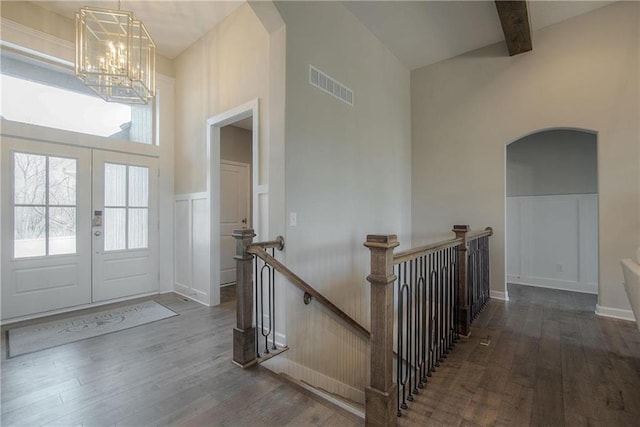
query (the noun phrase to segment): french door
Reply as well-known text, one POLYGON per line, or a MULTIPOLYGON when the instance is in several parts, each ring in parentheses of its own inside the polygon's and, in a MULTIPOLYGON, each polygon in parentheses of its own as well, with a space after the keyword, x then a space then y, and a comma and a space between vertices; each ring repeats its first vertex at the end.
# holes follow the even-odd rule
POLYGON ((2 320, 158 290, 157 235, 157 159, 121 154, 70 146, 2 137, 1 204, 2 320))
POLYGON ((93 301, 101 301, 149 292, 158 290, 158 257, 157 253, 158 241, 157 159, 126 154, 93 150, 93 218, 92 223, 93 255, 93 301))

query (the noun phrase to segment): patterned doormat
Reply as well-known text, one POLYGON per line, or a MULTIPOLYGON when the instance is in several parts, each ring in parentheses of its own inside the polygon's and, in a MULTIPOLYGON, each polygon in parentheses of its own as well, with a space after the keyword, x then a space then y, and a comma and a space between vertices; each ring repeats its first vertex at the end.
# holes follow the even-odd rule
POLYGON ((112 309, 75 317, 7 330, 7 357, 10 358, 98 336, 131 328, 175 316, 179 314, 154 301, 147 301, 142 303, 120 307, 112 309))

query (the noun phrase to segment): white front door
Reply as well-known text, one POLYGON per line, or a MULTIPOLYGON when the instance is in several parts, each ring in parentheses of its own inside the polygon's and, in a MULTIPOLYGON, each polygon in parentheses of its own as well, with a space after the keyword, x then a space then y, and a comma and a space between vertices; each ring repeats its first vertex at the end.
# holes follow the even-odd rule
POLYGON ((93 219, 92 223, 93 253, 93 301, 100 301, 157 291, 159 290, 158 265, 158 206, 157 159, 141 156, 93 150, 93 219))
POLYGON ((221 220, 220 227, 220 285, 235 282, 236 278, 236 263, 234 258, 236 250, 236 244, 232 230, 251 227, 250 210, 250 165, 241 163, 222 161, 220 172, 220 216, 221 220))
POLYGON ((2 318, 4 319, 91 303, 91 225, 90 220, 91 198, 91 149, 81 148, 2 137, 2 201, 2 318))

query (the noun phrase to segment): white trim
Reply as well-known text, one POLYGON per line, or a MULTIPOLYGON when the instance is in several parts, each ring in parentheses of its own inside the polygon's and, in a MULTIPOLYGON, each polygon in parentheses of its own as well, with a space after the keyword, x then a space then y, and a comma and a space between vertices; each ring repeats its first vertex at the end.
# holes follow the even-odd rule
MULTIPOLYGON (((255 99, 208 119, 206 123, 207 129, 206 147, 207 153, 207 168, 206 173, 207 191, 209 199, 210 235, 210 290, 209 301, 210 305, 216 305, 220 303, 220 264, 219 260, 220 246, 220 166, 221 162, 220 153, 220 128, 252 116, 252 188, 259 189, 260 166, 259 139, 260 130, 259 125, 259 100, 255 99)), ((259 240, 265 230, 260 230, 259 203, 258 192, 254 191, 252 197, 252 226, 259 240)))
POLYGON ((118 139, 109 138, 41 126, 23 123, 2 119, 0 122, 2 136, 35 141, 74 146, 128 154, 132 154, 150 157, 159 157, 160 151, 158 145, 145 144, 118 139))
POLYGON ((17 317, 1 320, 0 325, 3 326, 19 322, 36 319, 44 317, 67 313, 90 308, 98 307, 110 304, 156 295, 160 295, 160 292, 155 291, 151 292, 103 301, 75 306, 61 309, 38 313, 31 315, 17 317))
POLYGON ((508 275, 507 278, 507 282, 515 284, 548 289, 553 289, 581 293, 596 295, 598 294, 598 288, 597 284, 586 283, 590 286, 587 290, 579 286, 576 282, 557 280, 547 279, 543 278, 529 277, 529 279, 536 279, 539 281, 535 283, 528 281, 519 280, 518 276, 508 275))
POLYGON ((360 418, 363 420, 365 419, 365 412, 361 409, 357 407, 352 405, 341 399, 336 398, 335 396, 321 389, 312 386, 302 381, 299 381, 287 375, 285 378, 308 391, 319 397, 360 418))
POLYGON ((171 291, 168 292, 173 292, 183 297, 200 304, 206 307, 211 307, 204 302, 194 298, 179 291, 175 290, 171 291))
POLYGON ((490 298, 493 299, 505 301, 509 301, 508 291, 507 293, 506 289, 504 292, 500 291, 490 290, 490 298))
POLYGON ((620 309, 609 307, 605 307, 600 305, 596 305, 595 314, 599 316, 604 317, 612 318, 622 320, 635 322, 636 320, 632 310, 620 309))
POLYGON ((59 38, 54 36, 5 18, 1 18, 1 24, 2 30, 0 46, 6 47, 32 55, 41 56, 50 60, 55 60, 68 66, 73 66, 75 59, 75 46, 73 42, 59 38))

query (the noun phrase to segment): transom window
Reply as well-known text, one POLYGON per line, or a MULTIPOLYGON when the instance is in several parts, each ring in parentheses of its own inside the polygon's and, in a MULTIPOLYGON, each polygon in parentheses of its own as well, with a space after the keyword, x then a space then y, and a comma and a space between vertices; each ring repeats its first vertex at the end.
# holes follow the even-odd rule
POLYGON ((77 159, 15 152, 13 158, 14 185, 13 189, 14 213, 14 257, 19 258, 69 254, 76 254, 76 179, 77 159))
POLYGON ((111 138, 147 144, 153 144, 153 101, 146 105, 131 105, 105 101, 80 82, 69 69, 4 51, 0 51, 0 84, 2 88, 0 107, 0 116, 7 120, 111 138))
POLYGON ((149 171, 147 167, 109 163, 105 163, 104 222, 104 251, 148 248, 148 225, 149 171))

